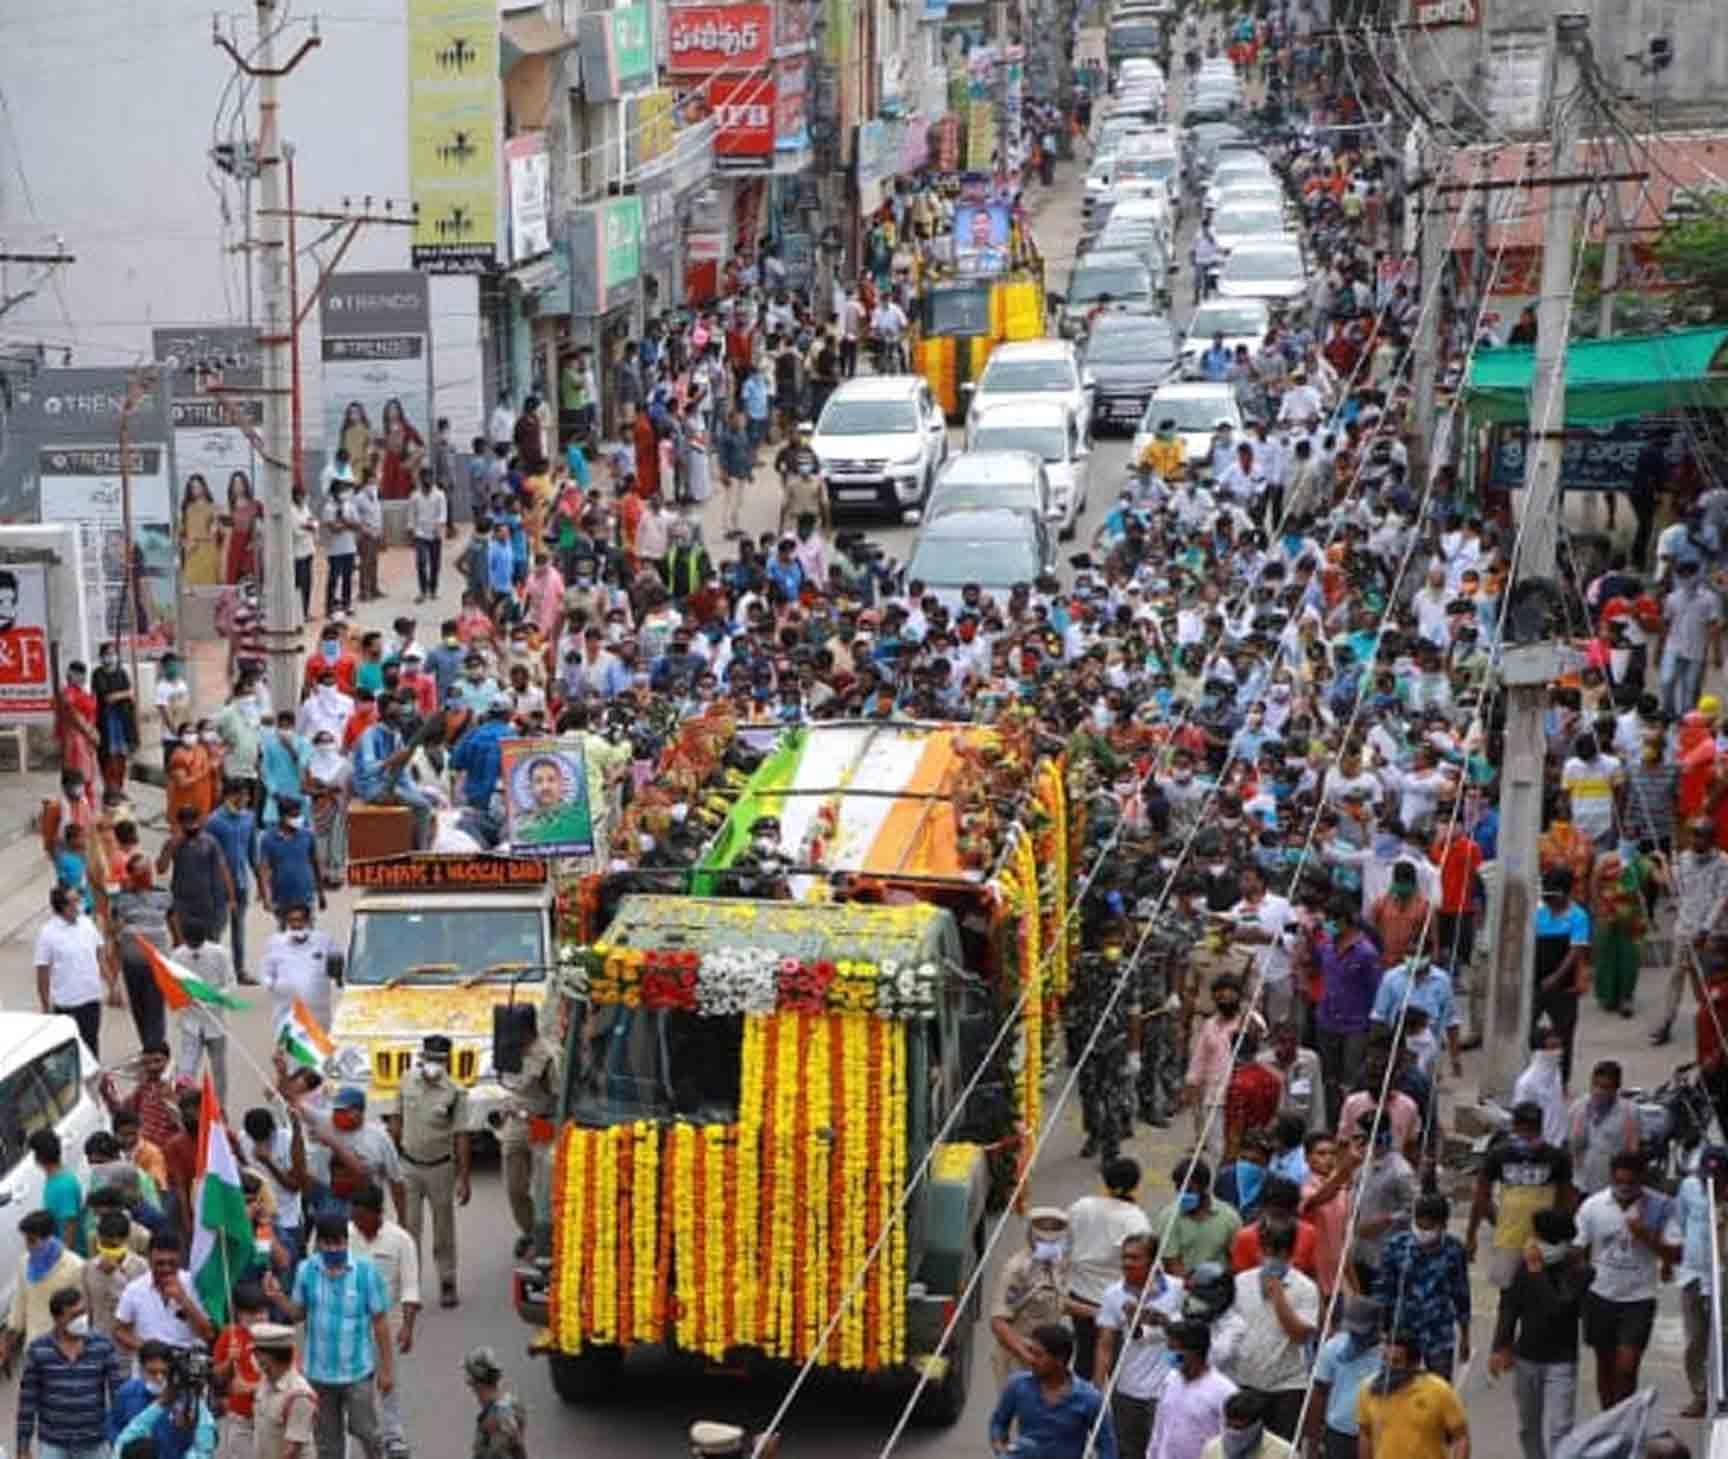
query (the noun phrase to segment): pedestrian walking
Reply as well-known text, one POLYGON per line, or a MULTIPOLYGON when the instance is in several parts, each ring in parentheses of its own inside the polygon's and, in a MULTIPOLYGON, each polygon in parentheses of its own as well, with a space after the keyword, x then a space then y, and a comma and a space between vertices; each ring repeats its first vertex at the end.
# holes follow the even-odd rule
POLYGON ((452 1041, 445 1035, 435 1034, 424 1037, 418 1064, 402 1082, 390 1124, 401 1154, 403 1186, 407 1201, 403 1223, 417 1245, 420 1241, 425 1209, 430 1206, 433 1229, 433 1254, 439 1277, 441 1307, 458 1306, 456 1206, 467 1205, 471 1196, 470 1173, 471 1148, 468 1096, 451 1078, 452 1041))
POLYGON ((1470 1434, 1464 1406, 1449 1381, 1425 1370, 1419 1339, 1406 1332, 1395 1332, 1384 1339, 1382 1373, 1363 1387, 1358 1395, 1359 1459, 1468 1459, 1470 1434))
POLYGON ((285 926, 284 909, 298 906, 311 907, 315 903, 320 913, 327 908, 325 881, 319 864, 314 833, 304 822, 303 802, 296 796, 280 795, 276 802, 280 820, 263 833, 259 846, 260 894, 265 909, 276 913, 279 926, 285 926))
POLYGON ((443 541, 450 532, 449 500, 446 489, 435 481, 429 473, 422 472, 418 491, 409 499, 408 514, 415 554, 417 589, 416 604, 436 600, 439 589, 443 541))
POLYGON ((362 471, 360 483, 353 493, 353 505, 356 517, 359 584, 359 595, 362 602, 381 600, 383 596, 378 577, 379 561, 384 539, 384 522, 379 483, 373 470, 369 467, 362 471))
MULTIPOLYGON (((369 1184, 356 1191, 350 1203, 350 1249, 354 1254, 372 1262, 382 1276, 389 1298, 388 1322, 397 1353, 404 1358, 413 1351, 418 1315, 421 1309, 420 1266, 415 1238, 384 1214, 384 1193, 377 1184, 369 1184)), ((380 1441, 386 1459, 401 1459, 408 1451, 401 1406, 401 1388, 399 1384, 380 1396, 380 1441)))
POLYGON ((499 1132, 505 1185, 513 1219, 518 1229, 517 1254, 521 1255, 534 1233, 536 1216, 532 1192, 534 1150, 549 1145, 561 1087, 559 1046, 538 1030, 538 1010, 532 1005, 517 1007, 529 1041, 518 1072, 501 1074, 500 1081, 510 1096, 499 1132))
POLYGON ((324 615, 327 619, 339 612, 352 612, 355 563, 359 548, 361 513, 354 500, 352 482, 331 481, 324 511, 324 545, 326 560, 324 615))
POLYGON ((297 1367, 293 1327, 273 1322, 257 1324, 252 1331, 253 1351, 261 1376, 254 1403, 254 1438, 256 1459, 310 1459, 317 1439, 316 1417, 319 1393, 297 1367))
MULTIPOLYGON (((220 1100, 225 1099, 228 1085, 227 1057, 228 1035, 225 1010, 221 1005, 192 999, 178 1014, 179 1052, 175 1075, 182 1081, 197 1083, 206 1059, 220 1100)), ((171 950, 171 959, 211 988, 226 994, 236 982, 233 961, 227 949, 213 939, 209 928, 193 918, 184 922, 182 940, 171 950)))
POLYGON ((1210 1365, 1211 1333, 1207 1322, 1187 1320, 1168 1327, 1165 1337, 1170 1350, 1172 1373, 1161 1392, 1147 1459, 1198 1459, 1223 1431, 1226 1402, 1238 1392, 1236 1384, 1210 1365))
POLYGON ((478 1406, 472 1459, 527 1459, 525 1439, 526 1417, 514 1394, 504 1385, 502 1370, 491 1347, 478 1347, 469 1351, 463 1361, 464 1378, 478 1406))
POLYGON ((1569 1433, 1575 1421, 1582 1312, 1592 1269, 1573 1260, 1577 1226, 1568 1212, 1545 1208, 1532 1217, 1532 1237, 1521 1254, 1521 1263, 1500 1302, 1489 1366, 1491 1375, 1515 1374, 1515 1399, 1522 1459, 1553 1459, 1554 1447, 1569 1433))
POLYGON ((166 1036, 166 1012, 160 992, 140 940, 166 955, 173 942, 167 925, 173 899, 167 889, 156 885, 151 861, 141 852, 133 852, 125 862, 120 885, 109 897, 110 965, 118 965, 141 1049, 163 1041, 166 1036))
POLYGON ((207 930, 226 927, 230 908, 239 901, 222 845, 204 828, 203 819, 194 807, 186 806, 180 809, 175 831, 158 855, 155 869, 158 875, 172 871, 170 887, 173 901, 169 926, 183 942, 187 923, 196 922, 207 930))
POLYGON ((1583 1338, 1595 1355, 1598 1402, 1604 1411, 1637 1391, 1640 1366, 1654 1329, 1659 1285, 1664 1267, 1680 1261, 1683 1247, 1668 1239, 1671 1199, 1645 1185, 1646 1162, 1640 1153, 1620 1153, 1611 1161, 1609 1186, 1584 1200, 1577 1210, 1577 1245, 1586 1249, 1595 1272, 1583 1304, 1583 1338))
POLYGON ((1118 1459, 1114 1428, 1100 1392, 1090 1381, 1073 1375, 1074 1338, 1066 1327, 1049 1323, 1035 1330, 1028 1342, 1031 1370, 1015 1375, 1000 1394, 989 1423, 989 1439, 995 1452, 1035 1454, 1040 1459, 1080 1459, 1087 1454, 1099 1459, 1118 1459))
POLYGON ((1097 1339, 1092 1381, 1100 1390, 1110 1392, 1110 1407, 1120 1450, 1126 1455, 1145 1455, 1149 1446, 1160 1396, 1171 1372, 1165 1330, 1181 1316, 1184 1288, 1181 1279, 1153 1270, 1154 1241, 1150 1234, 1125 1237, 1121 1247, 1121 1278, 1106 1289, 1096 1315, 1097 1339), (1114 1389, 1109 1387, 1112 1371, 1115 1375, 1114 1389))
POLYGON ((1138 1204, 1137 1193, 1141 1180, 1141 1168, 1132 1158, 1118 1156, 1104 1162, 1101 1168, 1104 1193, 1081 1196, 1068 1209, 1069 1232, 1068 1293, 1078 1372, 1088 1374, 1095 1372, 1096 1317, 1108 1288, 1120 1278, 1122 1242, 1130 1236, 1148 1234, 1152 1228, 1144 1209, 1138 1204))
POLYGON ((1357 1402, 1361 1386, 1380 1374, 1382 1310, 1378 1301, 1351 1293, 1344 1297, 1338 1330, 1321 1345, 1314 1368, 1314 1390, 1308 1406, 1307 1427, 1311 1453, 1318 1459, 1358 1459, 1359 1432, 1357 1402))
POLYGON ((104 999, 119 1007, 118 981, 103 938, 74 890, 57 885, 49 893, 51 915, 38 934, 33 958, 40 1012, 65 1014, 73 1019, 86 1046, 100 1059, 101 1012, 104 999))

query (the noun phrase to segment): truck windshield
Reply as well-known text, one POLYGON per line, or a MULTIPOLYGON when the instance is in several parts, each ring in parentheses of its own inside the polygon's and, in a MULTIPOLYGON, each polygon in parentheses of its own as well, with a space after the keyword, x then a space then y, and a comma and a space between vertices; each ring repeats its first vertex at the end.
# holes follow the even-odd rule
POLYGON ((599 1128, 648 1118, 678 1118, 702 1124, 731 1124, 738 1118, 743 1023, 741 1017, 709 1017, 683 1011, 664 1011, 610 1004, 594 1007, 573 1037, 579 1043, 570 1062, 567 1113, 578 1124, 599 1128))
POLYGON ((540 981, 545 975, 547 956, 543 938, 544 913, 532 908, 450 908, 434 905, 412 910, 356 910, 345 979, 355 985, 409 984, 455 984, 482 976, 506 980, 516 973, 525 981, 540 981))
POLYGON ((936 289, 927 294, 924 329, 928 336, 981 336, 990 333, 990 294, 987 288, 971 289, 936 289))

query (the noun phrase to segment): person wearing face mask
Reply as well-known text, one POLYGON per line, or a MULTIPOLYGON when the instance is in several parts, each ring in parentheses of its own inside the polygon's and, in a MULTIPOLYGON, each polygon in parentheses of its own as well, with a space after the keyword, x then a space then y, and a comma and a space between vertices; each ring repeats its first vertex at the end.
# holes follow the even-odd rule
POLYGON ((1175 1199, 1158 1212, 1154 1229, 1162 1233, 1161 1260, 1164 1269, 1184 1277, 1208 1263, 1228 1264, 1231 1247, 1243 1223, 1237 1211, 1213 1195, 1213 1171, 1204 1160, 1181 1161, 1171 1172, 1171 1180, 1178 1193, 1175 1199))
POLYGON ((1401 1323, 1421 1340, 1428 1370, 1450 1379, 1456 1363, 1468 1362, 1470 1351, 1471 1294, 1463 1243, 1446 1231, 1451 1209, 1445 1197, 1431 1192, 1416 1199, 1412 1228, 1387 1236, 1373 1293, 1384 1309, 1398 1311, 1401 1323))
POLYGON ((1371 1109, 1357 1117, 1345 1110, 1355 1136, 1354 1147, 1365 1166, 1357 1192, 1355 1241, 1351 1253, 1359 1290, 1372 1291, 1382 1258, 1385 1241, 1390 1235, 1408 1227, 1417 1190, 1416 1173, 1406 1158, 1395 1146, 1391 1119, 1371 1109))
POLYGON ((1226 1403, 1239 1392, 1234 1382, 1210 1365, 1211 1330, 1206 1322, 1186 1319, 1167 1328, 1165 1335, 1171 1372, 1162 1387, 1146 1459, 1199 1459, 1224 1429, 1226 1403))
POLYGON ((1091 1053, 1079 1067, 1078 1082, 1085 1142, 1080 1153, 1084 1161, 1101 1156, 1107 1163, 1117 1156, 1122 1141, 1131 1136, 1136 1112, 1135 1081, 1139 1074, 1139 1005, 1129 997, 1114 997, 1117 984, 1132 975, 1122 962, 1127 924, 1114 917, 1097 929, 1098 950, 1081 956, 1064 1008, 1068 1047, 1075 1057, 1083 1047, 1091 1053))
POLYGON ((260 972, 260 982, 272 992, 272 1029, 278 1035, 291 1016, 294 1002, 302 1000, 322 1028, 329 1028, 333 1020, 333 984, 329 972, 329 960, 335 949, 327 934, 311 927, 310 905, 304 903, 279 905, 277 910, 282 930, 271 936, 260 972))
MULTIPOLYGON (((207 1057, 219 1098, 225 1098, 227 1087, 227 1059, 228 1037, 225 1006, 194 999, 178 1012, 179 1042, 176 1077, 184 1081, 196 1081, 207 1057)), ((220 995, 231 997, 236 978, 232 957, 220 943, 213 940, 208 924, 189 918, 182 924, 180 941, 170 950, 170 959, 220 995)))
POLYGON ((56 1290, 49 1304, 53 1330, 35 1339, 26 1350, 19 1381, 16 1455, 26 1459, 37 1442, 43 1454, 70 1459, 92 1459, 107 1452, 108 1424, 114 1401, 125 1381, 120 1355, 110 1340, 94 1329, 82 1295, 74 1286, 56 1290))
POLYGON ((1308 1408, 1306 1425, 1310 1451, 1318 1459, 1358 1459, 1359 1431, 1356 1402, 1363 1383, 1378 1375, 1382 1367, 1381 1334, 1383 1315, 1379 1302, 1352 1293, 1343 1299, 1339 1329, 1320 1346, 1314 1369, 1314 1393, 1308 1408))
POLYGON ((337 1090, 327 1113, 280 1085, 279 1089, 300 1115, 310 1138, 306 1164, 314 1190, 313 1210, 316 1220, 333 1213, 346 1219, 351 1194, 371 1183, 390 1190, 399 1217, 406 1213, 406 1197, 397 1147, 382 1123, 367 1118, 366 1092, 350 1085, 337 1090))
POLYGON ((1420 1339, 1401 1329, 1384 1338, 1381 1372, 1361 1388, 1357 1399, 1360 1459, 1470 1459, 1471 1445, 1467 1416, 1459 1395, 1447 1380, 1424 1369, 1420 1339))
POLYGON ((134 1224, 124 1208, 109 1204, 96 1219, 92 1235, 92 1253, 81 1273, 81 1287, 94 1331, 108 1338, 112 1335, 118 1304, 127 1286, 148 1270, 148 1263, 132 1246, 134 1224))
POLYGON ((1223 1405, 1221 1430, 1200 1449, 1200 1459, 1287 1459, 1293 1452, 1291 1444, 1270 1429, 1268 1419, 1272 1407, 1265 1394, 1244 1388, 1230 1396, 1223 1405))
POLYGON ((1622 1093, 1623 1072, 1619 1062, 1605 1059, 1593 1066, 1589 1093, 1574 1100, 1567 1113, 1565 1144, 1574 1164, 1574 1183, 1583 1196, 1592 1195, 1609 1185, 1611 1162, 1621 1153, 1637 1154, 1641 1147, 1641 1126, 1636 1104, 1622 1093))
POLYGON ((1142 1171, 1134 1160, 1119 1156, 1105 1161, 1101 1169, 1104 1193, 1082 1196, 1069 1207, 1070 1250, 1068 1272, 1068 1294, 1075 1335, 1076 1371, 1083 1374, 1093 1372, 1097 1329, 1096 1314, 1106 1290, 1119 1274, 1121 1245, 1128 1236, 1145 1234, 1152 1229, 1144 1209, 1136 1201, 1142 1171))
POLYGON ((284 907, 317 904, 319 911, 325 911, 327 903, 314 834, 305 823, 303 803, 297 795, 282 794, 276 800, 277 821, 262 834, 259 844, 260 897, 266 911, 275 910, 281 927, 284 907))
POLYGON ((425 1206, 430 1206, 433 1225, 433 1252, 440 1279, 441 1306, 457 1306, 457 1253, 455 1207, 467 1205, 471 1195, 470 1176, 471 1145, 468 1096, 451 1078, 452 1041, 443 1034, 431 1034, 424 1037, 418 1065, 401 1084, 394 1112, 385 1118, 401 1154, 407 1203, 403 1225, 418 1246, 425 1206))
POLYGON ((991 1358, 999 1391, 1016 1373, 1032 1369, 1031 1337, 1039 1326, 1066 1323, 1074 1306, 1068 1294, 1070 1275, 1069 1244, 1070 1221, 1067 1212, 1055 1207, 1035 1207, 1027 1217, 1027 1246, 1009 1256, 1002 1269, 989 1321, 995 1344, 991 1358))
POLYGON ((1318 1330, 1321 1309, 1318 1285, 1293 1265, 1297 1233, 1293 1223, 1282 1221, 1268 1224, 1262 1233, 1260 1264, 1234 1277, 1235 1294, 1232 1306, 1214 1325, 1213 1357, 1245 1391, 1253 1391, 1264 1405, 1256 1420, 1282 1439, 1294 1439, 1308 1379, 1307 1345, 1318 1330))
POLYGON ((1583 1338, 1595 1354, 1597 1394, 1601 1408, 1608 1409, 1637 1390, 1639 1369, 1653 1330, 1659 1286, 1664 1266, 1678 1262, 1683 1254, 1671 1199, 1645 1186, 1644 1156, 1624 1151, 1611 1159, 1609 1186, 1584 1200, 1578 1209, 1575 1245, 1586 1250, 1595 1272, 1583 1305, 1583 1338))
POLYGON ((1265 1030, 1258 1014, 1243 1012, 1241 980, 1232 974, 1220 974, 1212 980, 1211 989, 1215 1012, 1197 1026, 1192 1037, 1189 1063, 1182 1094, 1182 1103, 1193 1111, 1196 1138, 1204 1139, 1207 1153, 1216 1158, 1223 1151, 1224 1133, 1223 1104, 1233 1063, 1233 1052, 1246 1019, 1257 1034, 1265 1030))
POLYGON ((1145 1455, 1149 1443, 1160 1396, 1172 1370, 1165 1335, 1167 1328, 1181 1317, 1185 1284, 1178 1278, 1154 1269, 1154 1242, 1150 1234, 1125 1237, 1121 1250, 1121 1277, 1106 1289, 1097 1316, 1098 1337, 1092 1380, 1101 1391, 1110 1391, 1110 1408, 1123 1454, 1145 1455), (1108 1389, 1112 1372, 1116 1373, 1114 1389, 1108 1389))
MULTIPOLYGON (((1572 1259, 1577 1226, 1568 1213, 1550 1209, 1535 1213, 1532 1238, 1525 1244, 1515 1276, 1500 1300, 1489 1370, 1496 1377, 1515 1372, 1515 1400, 1523 1459, 1552 1459, 1555 1448, 1573 1427, 1576 1411, 1582 1306, 1593 1272, 1589 1266, 1572 1259)), ((1681 1416, 1702 1416, 1702 1400, 1696 1413, 1681 1416)))
MULTIPOLYGON (((1535 916, 1535 967, 1536 989, 1532 1012, 1532 1020, 1546 1016, 1563 1041, 1562 1078, 1569 1082, 1580 995, 1590 980, 1591 925, 1589 915, 1572 899, 1573 879, 1571 871, 1557 868, 1542 873, 1542 899, 1535 916)), ((1535 1047, 1536 1035, 1533 1023, 1531 1042, 1535 1047)))

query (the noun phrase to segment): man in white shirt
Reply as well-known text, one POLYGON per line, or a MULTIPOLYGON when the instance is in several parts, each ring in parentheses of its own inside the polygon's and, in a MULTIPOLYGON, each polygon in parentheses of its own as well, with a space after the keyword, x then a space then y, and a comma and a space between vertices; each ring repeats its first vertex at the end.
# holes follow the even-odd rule
POLYGON ((1683 1255, 1673 1201, 1644 1185, 1645 1159, 1635 1152, 1623 1152, 1612 1159, 1608 1187, 1585 1199, 1576 1213, 1577 1233, 1573 1244, 1586 1250, 1595 1274, 1584 1300, 1583 1339, 1596 1356, 1598 1398, 1604 1411, 1637 1391, 1640 1362, 1652 1334, 1663 1265, 1677 1263, 1683 1255))
POLYGON ((84 911, 80 892, 57 885, 50 893, 51 916, 38 934, 33 958, 40 1012, 64 1014, 73 1019, 85 1044, 99 1059, 102 1004, 105 990, 110 998, 116 997, 116 978, 102 934, 84 911))
POLYGON ((353 502, 357 523, 358 566, 360 581, 360 596, 362 601, 375 601, 383 597, 378 578, 378 564, 383 541, 383 519, 382 504, 376 479, 367 474, 355 492, 353 502))
MULTIPOLYGON (((1106 1291, 1121 1273, 1122 1243, 1130 1236, 1150 1234, 1150 1220, 1135 1198, 1142 1174, 1137 1161, 1120 1156, 1103 1163, 1104 1194, 1080 1197, 1068 1210, 1070 1236, 1068 1293, 1071 1300, 1094 1312, 1101 1307, 1106 1291)), ((1074 1317, 1076 1346, 1075 1372, 1092 1373, 1098 1328, 1095 1317, 1086 1311, 1074 1317)))
MULTIPOLYGON (((402 1226, 384 1216, 384 1193, 377 1184, 369 1184, 356 1191, 350 1200, 349 1251, 372 1261, 384 1282, 391 1303, 386 1317, 399 1354, 405 1356, 413 1350, 417 1318, 421 1307, 418 1255, 414 1240, 402 1226)), ((402 1388, 399 1382, 380 1398, 380 1439, 386 1456, 405 1455, 407 1451, 400 1399, 402 1388)))
POLYGON ((280 910, 285 928, 270 938, 261 970, 261 981, 272 993, 272 1029, 279 1032, 290 1016, 295 998, 302 999, 321 1026, 328 1029, 333 1021, 333 986, 328 971, 328 961, 335 948, 326 933, 310 926, 310 909, 303 905, 280 910))
POLYGON ((515 412, 511 409, 508 391, 501 391, 497 403, 491 413, 488 422, 488 435, 494 447, 502 446, 508 449, 513 446, 515 419, 515 412))
POLYGON ((1565 761, 1562 772, 1562 785, 1569 797, 1573 821, 1579 831, 1604 846, 1612 842, 1615 828, 1616 794, 1624 778, 1621 763, 1616 757, 1602 753, 1594 734, 1582 734, 1575 741, 1573 755, 1565 761))
POLYGON ((329 732, 341 743, 355 708, 353 699, 339 689, 333 671, 326 669, 318 681, 318 685, 302 704, 297 719, 297 731, 309 740, 320 733, 329 732))
POLYGON ((150 1270, 127 1285, 116 1308, 113 1338, 118 1347, 135 1355, 144 1342, 159 1341, 178 1349, 189 1349, 197 1343, 214 1341, 215 1328, 200 1306, 190 1273, 180 1267, 180 1238, 166 1229, 152 1236, 148 1255, 150 1270))
POLYGON ((1104 1291, 1097 1315, 1097 1348, 1091 1378, 1100 1391, 1106 1391, 1112 1371, 1117 1375, 1110 1403, 1120 1454, 1145 1455, 1151 1436, 1157 1404, 1171 1370, 1164 1330, 1180 1318, 1185 1287, 1180 1279, 1153 1270, 1153 1238, 1147 1234, 1126 1236, 1121 1245, 1121 1277, 1104 1291))
POLYGON ((353 499, 353 487, 346 481, 331 482, 324 513, 326 568, 325 618, 331 617, 340 609, 345 612, 352 610, 353 573, 356 554, 359 513, 353 499))
POLYGON ((449 529, 448 499, 445 491, 435 484, 429 471, 423 472, 419 488, 408 500, 408 514, 415 552, 418 594, 415 603, 435 601, 438 591, 443 540, 449 529))
POLYGON ((1319 1328, 1320 1300, 1318 1285, 1292 1265, 1297 1229, 1293 1224, 1278 1222, 1261 1227, 1261 1265, 1235 1276, 1235 1303, 1219 1322, 1214 1340, 1214 1357, 1242 1388, 1262 1391, 1270 1402, 1265 1427, 1278 1436, 1294 1440, 1308 1380, 1307 1344, 1319 1328))
POLYGON ((1245 510, 1254 512, 1267 488, 1267 480, 1257 464, 1255 443, 1249 439, 1237 444, 1234 460, 1217 479, 1216 486, 1219 493, 1245 510))
POLYGON ((1228 913, 1233 924, 1231 940, 1257 947, 1255 970, 1260 989, 1263 1012, 1269 1024, 1275 1025, 1295 1016, 1294 993, 1290 955, 1295 915, 1289 900, 1270 892, 1264 872, 1256 865, 1245 865, 1240 875, 1241 899, 1228 913))
POLYGON ((1424 586, 1413 595, 1412 608, 1416 616, 1418 631, 1421 637, 1443 649, 1449 646, 1451 639, 1451 630, 1447 609, 1451 597, 1446 588, 1446 574, 1444 564, 1437 560, 1429 564, 1424 586))

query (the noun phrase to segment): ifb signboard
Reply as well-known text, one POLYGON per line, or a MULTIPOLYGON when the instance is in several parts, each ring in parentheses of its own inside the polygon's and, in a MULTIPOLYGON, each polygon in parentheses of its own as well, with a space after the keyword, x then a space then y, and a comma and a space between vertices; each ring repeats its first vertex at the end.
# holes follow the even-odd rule
MULTIPOLYGON (((399 426, 404 440, 416 435, 423 445, 433 437, 429 284, 425 275, 410 271, 334 273, 321 298, 324 447, 332 460, 338 448, 356 451, 385 450, 399 426)), ((352 459, 350 465, 357 480, 365 461, 352 459)))
POLYGON ((172 495, 181 587, 208 592, 235 580, 240 569, 255 566, 244 552, 227 553, 222 518, 232 523, 243 501, 259 502, 257 439, 263 421, 262 364, 255 330, 242 326, 190 326, 153 331, 153 353, 168 383, 176 472, 172 495))
POLYGON ((43 370, 19 395, 12 421, 33 472, 37 521, 76 525, 81 533, 86 577, 82 587, 93 632, 99 638, 136 643, 139 653, 159 654, 178 640, 175 585, 177 565, 172 497, 173 459, 169 391, 165 378, 149 389, 126 369, 43 370), (129 441, 124 457, 119 444, 123 417, 129 441), (127 411, 128 390, 136 387, 132 408, 127 411))

